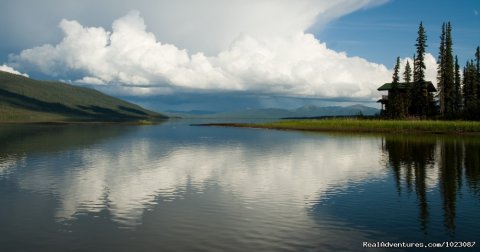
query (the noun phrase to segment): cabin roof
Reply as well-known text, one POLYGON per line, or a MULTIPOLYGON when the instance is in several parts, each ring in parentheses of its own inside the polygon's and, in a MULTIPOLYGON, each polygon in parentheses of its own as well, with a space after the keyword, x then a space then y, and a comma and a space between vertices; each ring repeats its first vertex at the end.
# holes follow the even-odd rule
MULTIPOLYGON (((432 82, 428 81, 425 81, 421 83, 425 86, 429 92, 435 92, 437 91, 435 87, 432 82)), ((377 89, 379 91, 387 91, 392 89, 393 87, 393 83, 386 83, 377 89)), ((397 84, 397 88, 401 90, 402 90, 406 89, 407 85, 407 83, 406 82, 402 82, 397 84)), ((412 85, 419 83, 420 82, 413 82, 412 85)))

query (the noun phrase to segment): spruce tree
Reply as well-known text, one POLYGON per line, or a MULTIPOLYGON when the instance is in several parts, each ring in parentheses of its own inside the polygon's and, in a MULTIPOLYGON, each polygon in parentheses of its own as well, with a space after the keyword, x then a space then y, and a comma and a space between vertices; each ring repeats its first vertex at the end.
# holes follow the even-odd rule
POLYGON ((414 70, 414 82, 421 82, 425 81, 425 72, 426 66, 424 60, 427 45, 426 44, 427 37, 423 26, 423 22, 421 22, 419 26, 418 35, 415 46, 416 46, 416 56, 414 70))
POLYGON ((466 111, 469 103, 470 103, 470 99, 469 94, 470 89, 469 84, 467 80, 467 70, 469 66, 469 63, 468 60, 464 68, 463 69, 463 79, 462 83, 463 83, 462 87, 463 99, 463 107, 464 111, 466 111))
POLYGON ((422 23, 421 21, 418 31, 418 35, 415 46, 416 46, 416 57, 414 61, 414 66, 413 75, 414 81, 411 90, 411 96, 410 94, 411 102, 410 109, 412 113, 411 114, 424 117, 426 116, 428 111, 430 111, 430 100, 433 100, 433 97, 429 97, 428 92, 426 96, 424 93, 425 87, 425 72, 426 66, 424 60, 425 60, 426 44, 427 37, 422 23))
POLYGON ((445 112, 445 44, 446 30, 445 23, 443 23, 442 26, 442 32, 440 38, 440 45, 438 58, 437 77, 438 94, 439 98, 440 106, 440 111, 443 116, 445 112))
POLYGON ((445 56, 445 69, 444 74, 445 74, 444 78, 445 78, 444 82, 445 100, 445 116, 450 117, 454 114, 455 110, 454 109, 454 66, 453 51, 452 47, 453 45, 451 33, 452 30, 450 22, 448 22, 446 27, 445 56))
POLYGON ((400 68, 400 57, 397 57, 393 75, 392 78, 392 87, 389 93, 389 97, 387 111, 389 111, 389 116, 392 118, 400 118, 404 116, 404 114, 403 107, 404 107, 402 99, 400 90, 399 89, 400 78, 399 74, 400 68))
POLYGON ((417 78, 416 75, 417 77, 417 72, 415 70, 417 67, 417 56, 414 52, 413 57, 413 80, 414 82, 417 78))
POLYGON ((454 89, 454 108, 455 114, 459 115, 458 114, 461 109, 462 99, 461 81, 462 82, 461 78, 460 67, 458 62, 458 58, 459 57, 455 56, 455 64, 454 89))
POLYGON ((416 80, 416 75, 415 71, 416 67, 416 55, 414 52, 413 59, 413 82, 409 85, 407 86, 408 98, 409 98, 408 103, 408 114, 411 115, 416 115, 415 107, 416 103, 412 101, 415 94, 414 93, 414 87, 413 89, 415 78, 416 80))
POLYGON ((480 74, 480 46, 477 46, 476 53, 475 52, 476 62, 477 74, 480 74))
POLYGON ((408 60, 405 66, 405 71, 404 69, 403 77, 405 84, 405 90, 403 102, 403 112, 405 117, 409 115, 409 109, 411 101, 410 96, 411 92, 412 80, 412 69, 408 60))
POLYGON ((396 63, 394 68, 394 72, 392 78, 392 84, 398 88, 398 85, 400 81, 399 73, 400 67, 400 57, 397 57, 396 59, 396 63))
POLYGON ((455 67, 453 57, 453 52, 452 45, 453 45, 451 33, 452 30, 450 21, 449 23, 443 23, 442 28, 441 40, 440 44, 438 69, 437 76, 437 80, 439 89, 440 111, 443 117, 453 117, 456 111, 455 108, 455 67))
POLYGON ((464 101, 464 114, 467 119, 479 119, 480 115, 478 115, 478 109, 479 105, 478 100, 478 90, 479 88, 476 80, 478 71, 476 65, 473 60, 469 60, 464 69, 463 85, 464 101))
POLYGON ((475 53, 476 61, 476 66, 475 81, 475 85, 474 85, 477 92, 475 96, 475 102, 477 105, 476 113, 479 113, 480 115, 480 48, 478 45, 475 53))
POLYGON ((412 81, 412 72, 410 64, 408 60, 407 61, 405 67, 405 69, 403 75, 404 82, 408 84, 412 81))

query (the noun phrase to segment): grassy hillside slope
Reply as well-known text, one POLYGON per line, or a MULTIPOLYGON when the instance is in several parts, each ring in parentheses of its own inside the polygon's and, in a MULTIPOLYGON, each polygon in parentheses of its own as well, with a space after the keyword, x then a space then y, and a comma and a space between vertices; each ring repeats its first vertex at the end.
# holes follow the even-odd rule
POLYGON ((145 109, 139 106, 104 94, 98 91, 88 88, 74 86, 60 82, 48 81, 40 81, 27 78, 22 76, 0 71, 0 122, 37 122, 60 121, 94 121, 103 122, 122 121, 153 120, 166 118, 165 116, 145 109))

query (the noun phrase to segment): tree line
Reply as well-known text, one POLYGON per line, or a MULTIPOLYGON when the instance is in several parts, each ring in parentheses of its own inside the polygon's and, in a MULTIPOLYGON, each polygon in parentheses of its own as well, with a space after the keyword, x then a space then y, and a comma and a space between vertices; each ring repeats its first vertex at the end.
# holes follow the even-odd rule
POLYGON ((425 80, 425 72, 426 68, 425 61, 426 45, 427 37, 422 21, 418 28, 416 43, 415 42, 416 51, 413 57, 413 69, 407 60, 402 76, 404 81, 400 83, 400 58, 397 57, 387 104, 387 113, 385 116, 391 118, 405 118, 409 117, 476 120, 480 119, 480 47, 476 47, 475 58, 467 61, 462 71, 459 64, 457 56, 453 54, 453 50, 452 27, 450 22, 443 23, 440 39, 437 74, 437 92, 429 92, 428 86, 430 82, 425 80))

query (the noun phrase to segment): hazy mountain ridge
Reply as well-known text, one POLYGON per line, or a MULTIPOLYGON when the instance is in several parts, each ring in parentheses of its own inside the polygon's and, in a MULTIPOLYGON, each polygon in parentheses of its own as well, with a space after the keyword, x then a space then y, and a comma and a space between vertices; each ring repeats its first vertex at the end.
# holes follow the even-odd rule
POLYGON ((207 118, 253 118, 274 119, 300 117, 311 117, 334 116, 352 116, 361 114, 367 116, 372 116, 379 113, 379 109, 366 106, 359 104, 343 107, 341 106, 327 106, 323 107, 312 105, 308 105, 300 107, 299 108, 290 110, 277 108, 249 109, 227 112, 216 113, 211 111, 202 111, 202 113, 195 113, 188 111, 184 112, 176 111, 170 115, 184 117, 207 118))
POLYGON ((155 112, 147 110, 139 106, 105 94, 93 89, 75 86, 60 82, 52 81, 43 81, 35 80, 22 76, 0 71, 0 122, 37 122, 60 121, 125 121, 147 119, 159 119, 167 117, 155 112))
POLYGON ((307 117, 328 116, 345 116, 356 115, 363 114, 361 115, 371 116, 375 115, 379 113, 379 109, 374 108, 366 106, 359 104, 347 106, 346 107, 338 106, 332 106, 320 107, 312 105, 303 106, 295 110, 295 117, 307 117))

